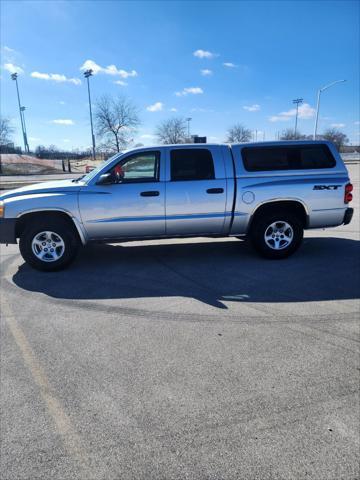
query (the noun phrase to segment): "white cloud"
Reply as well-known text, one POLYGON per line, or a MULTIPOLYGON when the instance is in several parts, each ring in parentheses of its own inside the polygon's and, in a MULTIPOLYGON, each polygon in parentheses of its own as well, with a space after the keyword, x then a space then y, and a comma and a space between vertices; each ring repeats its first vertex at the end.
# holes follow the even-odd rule
POLYGON ((118 80, 114 82, 115 84, 123 86, 127 86, 128 84, 128 83, 122 80, 118 80))
POLYGON ((177 108, 173 107, 169 109, 171 110, 169 111, 173 112, 177 112, 178 111, 177 108))
POLYGON ((152 105, 149 105, 149 106, 145 108, 150 112, 154 112, 161 111, 163 108, 163 103, 161 102, 157 102, 152 105))
POLYGON ((356 121, 355 120, 354 125, 360 125, 360 121, 356 121))
POLYGON ((119 69, 113 64, 106 67, 103 67, 97 64, 92 60, 86 60, 79 70, 85 70, 92 69, 94 75, 99 74, 97 73, 102 73, 110 75, 120 76, 122 78, 135 77, 139 75, 135 70, 127 71, 123 69, 119 69))
POLYGON ((193 52, 193 54, 195 57, 202 58, 206 58, 210 59, 216 56, 215 54, 209 51, 204 50, 200 49, 197 50, 193 52))
POLYGON ((62 74, 58 74, 50 73, 51 74, 36 72, 36 71, 31 73, 31 77, 34 78, 43 80, 52 81, 59 83, 65 83, 63 82, 71 83, 75 85, 79 85, 81 84, 81 80, 77 78, 69 78, 62 74))
POLYGON ((63 139, 64 144, 65 143, 69 143, 70 141, 71 140, 64 138, 66 139, 63 139))
POLYGON ((223 66, 230 68, 235 68, 238 66, 234 64, 235 63, 229 62, 225 62, 224 61, 223 66))
POLYGON ((4 69, 11 73, 11 74, 15 73, 19 73, 20 74, 24 73, 24 70, 20 67, 11 63, 8 63, 4 64, 4 69))
POLYGON ((206 113, 210 113, 214 111, 212 109, 197 107, 190 109, 191 112, 206 113))
POLYGON ((250 106, 243 106, 243 110, 244 109, 250 112, 259 111, 261 109, 260 105, 256 104, 254 104, 250 106))
POLYGON ((342 128, 346 126, 344 123, 333 123, 332 122, 331 127, 336 128, 342 128))
POLYGON ((17 52, 13 49, 9 47, 4 45, 3 48, 4 51, 10 53, 15 53, 17 52))
POLYGON ((61 105, 65 105, 65 102, 63 101, 59 101, 60 106, 61 105))
MULTIPOLYGON (((298 117, 301 119, 308 119, 312 118, 315 114, 315 109, 311 107, 308 103, 305 103, 299 107, 298 112, 298 117)), ((285 112, 280 112, 278 115, 272 116, 269 119, 270 122, 286 121, 288 121, 293 117, 296 115, 296 107, 285 112)))
POLYGON ((194 94, 194 95, 198 94, 202 94, 204 93, 202 88, 198 87, 187 87, 189 88, 185 88, 181 91, 175 92, 175 95, 178 96, 185 96, 189 94, 194 94))
POLYGON ((50 79, 50 75, 45 73, 36 72, 32 72, 31 75, 31 77, 39 79, 49 80, 50 79))
POLYGON ((209 76, 213 74, 212 70, 208 69, 202 69, 201 71, 200 69, 201 75, 205 76, 209 76))
POLYGON ((270 116, 269 119, 270 122, 287 121, 288 121, 292 118, 288 116, 274 115, 276 116, 270 116))
POLYGON ((51 123, 59 125, 74 125, 74 124, 73 120, 69 119, 54 119, 56 120, 52 120, 51 123))
POLYGON ((145 139, 150 139, 155 138, 155 135, 151 134, 144 134, 140 136, 140 138, 145 139))

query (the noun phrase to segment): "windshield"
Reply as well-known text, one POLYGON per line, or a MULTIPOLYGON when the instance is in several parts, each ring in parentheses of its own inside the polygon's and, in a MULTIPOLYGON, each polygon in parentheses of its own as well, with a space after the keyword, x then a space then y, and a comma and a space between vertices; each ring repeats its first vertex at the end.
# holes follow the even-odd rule
POLYGON ((88 182, 98 174, 106 165, 111 163, 114 159, 121 156, 123 154, 121 153, 117 153, 111 157, 106 161, 97 166, 96 168, 87 174, 82 177, 80 177, 82 182, 88 183, 86 182, 88 182))

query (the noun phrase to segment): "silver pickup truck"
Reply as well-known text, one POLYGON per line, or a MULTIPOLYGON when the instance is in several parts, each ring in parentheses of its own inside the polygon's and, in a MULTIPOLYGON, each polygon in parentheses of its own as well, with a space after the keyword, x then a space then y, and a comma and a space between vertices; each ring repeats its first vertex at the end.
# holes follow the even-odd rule
POLYGON ((0 196, 0 243, 15 243, 19 237, 20 251, 25 261, 35 268, 48 271, 63 268, 74 259, 79 247, 91 241, 115 243, 132 240, 198 236, 217 237, 231 236, 238 237, 248 236, 256 250, 265 257, 276 259, 284 258, 295 252, 301 243, 304 229, 331 227, 350 223, 353 211, 348 205, 352 198, 348 172, 334 145, 328 142, 302 141, 298 142, 275 142, 228 145, 210 144, 172 145, 138 148, 115 156, 88 174, 77 179, 42 183, 9 191, 0 196))

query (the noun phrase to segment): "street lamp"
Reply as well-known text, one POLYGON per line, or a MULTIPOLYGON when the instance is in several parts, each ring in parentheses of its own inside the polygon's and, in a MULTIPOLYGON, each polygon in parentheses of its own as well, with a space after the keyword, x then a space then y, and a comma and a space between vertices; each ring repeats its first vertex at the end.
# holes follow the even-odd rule
POLYGON ((320 103, 320 97, 322 92, 327 89, 336 84, 341 83, 347 81, 344 79, 342 80, 338 80, 331 83, 323 87, 322 87, 318 90, 317 101, 316 116, 314 128, 313 140, 316 140, 317 130, 319 113, 320 103))
POLYGON ((193 118, 189 117, 185 119, 187 121, 188 125, 188 139, 190 139, 190 122, 192 119, 193 118))
POLYGON ((93 70, 91 69, 87 69, 89 70, 84 71, 84 75, 87 80, 88 92, 89 109, 90 113, 91 132, 92 140, 92 152, 93 160, 95 160, 95 138, 93 130, 92 110, 91 102, 90 89, 89 79, 93 74, 93 70))
POLYGON ((25 118, 23 113, 25 109, 26 108, 21 106, 19 91, 17 77, 18 77, 18 73, 14 72, 16 73, 11 74, 11 78, 14 82, 15 81, 17 93, 17 95, 21 125, 23 137, 24 145, 25 152, 29 153, 29 145, 28 145, 26 132, 25 119, 25 118))
POLYGON ((301 104, 303 103, 303 99, 302 98, 298 98, 293 100, 293 104, 296 104, 296 110, 295 123, 294 136, 296 141, 297 135, 297 128, 298 116, 298 112, 299 104, 301 104))

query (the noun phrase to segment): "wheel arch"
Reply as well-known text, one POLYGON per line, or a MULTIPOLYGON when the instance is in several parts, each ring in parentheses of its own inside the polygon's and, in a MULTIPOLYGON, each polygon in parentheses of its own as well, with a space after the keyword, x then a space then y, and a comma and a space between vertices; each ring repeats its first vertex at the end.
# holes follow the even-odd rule
POLYGON ((307 207, 301 200, 297 199, 276 199, 272 200, 268 200, 259 204, 254 210, 251 215, 248 227, 249 232, 254 221, 260 216, 264 214, 269 213, 278 209, 291 211, 292 213, 296 213, 299 217, 302 223, 304 229, 308 227, 309 223, 309 212, 307 207))
POLYGON ((52 219, 57 218, 61 218, 67 221, 74 229, 78 235, 81 242, 84 246, 86 243, 86 237, 84 232, 81 226, 79 221, 68 212, 63 210, 57 209, 40 209, 38 210, 34 210, 23 212, 17 217, 15 228, 15 232, 16 238, 19 238, 27 223, 32 220, 36 218, 41 218, 48 217, 52 219))

